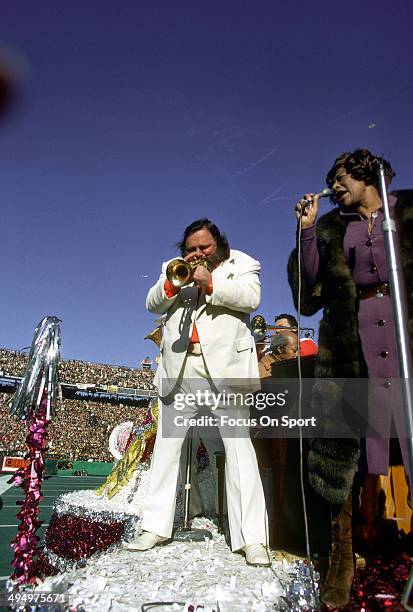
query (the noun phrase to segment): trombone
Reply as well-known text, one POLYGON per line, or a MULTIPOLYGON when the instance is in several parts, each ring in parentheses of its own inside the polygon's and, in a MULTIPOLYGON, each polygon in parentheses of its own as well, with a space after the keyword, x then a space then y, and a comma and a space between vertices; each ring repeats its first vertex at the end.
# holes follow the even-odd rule
POLYGON ((192 282, 194 271, 199 264, 207 268, 208 264, 206 257, 200 257, 186 262, 183 258, 176 258, 169 263, 166 270, 166 275, 168 279, 175 288, 180 288, 192 282))
POLYGON ((255 315, 251 321, 250 326, 251 331, 255 339, 264 339, 266 336, 268 331, 275 329, 275 326, 268 326, 265 319, 262 315, 255 315))
MULTIPOLYGON (((284 331, 294 332, 298 332, 298 327, 282 327, 275 325, 268 325, 265 319, 262 315, 255 315, 251 321, 250 326, 251 331, 256 341, 262 341, 268 336, 274 335, 274 333, 277 329, 281 334, 283 330, 284 331), (272 334, 268 334, 268 332, 273 332, 272 334)), ((305 338, 314 337, 314 328, 300 327, 300 331, 304 336, 305 338)))

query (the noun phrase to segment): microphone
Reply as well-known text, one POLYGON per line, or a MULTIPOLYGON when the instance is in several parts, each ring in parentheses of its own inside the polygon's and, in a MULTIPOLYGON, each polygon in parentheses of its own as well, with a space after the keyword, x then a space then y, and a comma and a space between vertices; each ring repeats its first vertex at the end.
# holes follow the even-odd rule
MULTIPOLYGON (((325 197, 329 197, 333 195, 333 190, 329 188, 325 188, 315 196, 314 197, 318 196, 320 198, 325 197)), ((301 204, 302 210, 309 206, 313 203, 313 198, 309 199, 302 198, 299 202, 301 204)))

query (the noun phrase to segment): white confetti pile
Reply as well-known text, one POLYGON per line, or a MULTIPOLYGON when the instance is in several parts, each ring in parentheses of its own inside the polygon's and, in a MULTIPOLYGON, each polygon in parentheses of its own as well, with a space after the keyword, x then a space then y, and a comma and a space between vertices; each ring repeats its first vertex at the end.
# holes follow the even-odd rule
POLYGON ((186 604, 202 605, 204 610, 219 610, 223 612, 241 612, 292 609, 282 598, 291 579, 292 565, 274 561, 272 568, 257 568, 247 566, 243 555, 232 553, 213 523, 207 519, 194 519, 193 527, 210 529, 214 539, 199 543, 176 542, 144 552, 133 553, 121 548, 88 561, 86 567, 48 578, 36 589, 49 592, 66 592, 72 609, 76 606, 88 612, 116 610, 120 612, 140 609, 142 604, 152 602, 176 602, 178 606, 162 606, 162 610, 183 610, 186 604))

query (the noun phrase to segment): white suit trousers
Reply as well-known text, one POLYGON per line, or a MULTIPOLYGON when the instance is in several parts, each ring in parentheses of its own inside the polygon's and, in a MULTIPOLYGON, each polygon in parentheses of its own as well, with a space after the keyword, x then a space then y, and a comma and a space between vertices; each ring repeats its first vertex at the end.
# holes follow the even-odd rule
MULTIPOLYGON (((223 436, 226 461, 225 480, 227 496, 228 517, 231 539, 231 546, 233 551, 241 549, 246 545, 259 543, 268 544, 268 523, 263 489, 254 449, 250 437, 227 437, 223 436)), ((162 437, 162 411, 174 410, 173 404, 162 405, 159 400, 158 430, 152 458, 147 495, 145 499, 142 529, 164 537, 170 537, 172 533, 176 499, 176 490, 180 464, 180 456, 186 430, 182 431, 182 437, 162 437)), ((202 377, 212 391, 213 385, 208 373, 202 356, 188 355, 185 362, 179 392, 192 394, 191 379, 198 382, 202 377)), ((196 415, 197 409, 186 407, 183 415, 192 417, 196 415)), ((245 410, 242 415, 245 419, 245 410)))

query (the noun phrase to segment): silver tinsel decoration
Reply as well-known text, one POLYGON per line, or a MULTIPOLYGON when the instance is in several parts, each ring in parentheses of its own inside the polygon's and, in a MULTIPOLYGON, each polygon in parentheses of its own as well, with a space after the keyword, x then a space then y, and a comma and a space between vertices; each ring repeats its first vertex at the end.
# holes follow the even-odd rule
POLYGON ((61 399, 61 390, 58 379, 58 365, 60 358, 60 321, 57 317, 47 316, 42 319, 35 329, 33 340, 28 358, 28 362, 25 374, 14 397, 10 412, 22 420, 28 419, 30 414, 38 409, 45 389, 47 390, 46 420, 50 420, 54 414, 57 398, 61 399))
POLYGON ((312 611, 320 609, 321 603, 319 599, 319 582, 320 576, 314 569, 313 564, 305 560, 299 560, 291 565, 291 570, 289 573, 292 580, 289 584, 286 590, 285 599, 289 606, 289 609, 295 612, 302 610, 312 611))
POLYGON ((67 514, 75 516, 79 518, 84 518, 92 521, 108 523, 117 522, 122 522, 125 526, 124 538, 130 539, 140 527, 141 521, 141 517, 137 515, 109 511, 105 510, 101 511, 92 509, 72 503, 69 505, 63 500, 64 496, 59 496, 55 504, 54 511, 59 518, 67 514))

